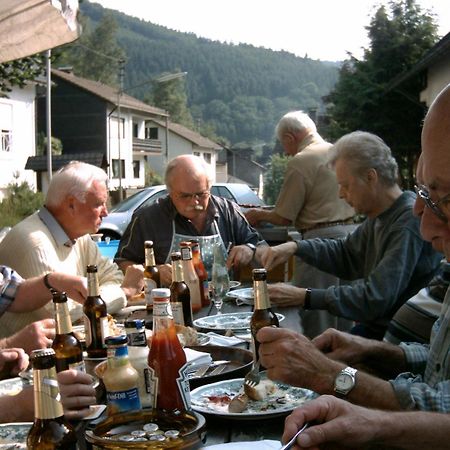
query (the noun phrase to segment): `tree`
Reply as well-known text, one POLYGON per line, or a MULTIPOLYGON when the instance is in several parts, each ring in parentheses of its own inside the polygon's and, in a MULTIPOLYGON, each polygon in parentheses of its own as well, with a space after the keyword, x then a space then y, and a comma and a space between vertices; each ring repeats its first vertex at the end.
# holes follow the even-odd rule
POLYGON ((271 157, 270 168, 268 172, 266 173, 265 178, 264 199, 266 203, 270 205, 275 204, 283 183, 288 162, 289 162, 289 157, 282 155, 276 154, 271 157))
POLYGON ((416 156, 420 150, 420 129, 425 110, 418 98, 421 87, 419 79, 411 79, 395 89, 390 88, 393 79, 399 75, 408 71, 437 41, 437 27, 433 15, 428 12, 423 12, 415 0, 403 0, 389 2, 390 14, 383 5, 377 10, 368 27, 370 46, 365 52, 363 61, 350 57, 341 67, 338 81, 334 89, 326 99, 328 106, 327 110, 330 117, 330 124, 326 132, 327 136, 333 140, 346 133, 359 129, 378 134, 390 146, 399 165, 406 187, 411 187, 413 180, 413 169, 416 156))

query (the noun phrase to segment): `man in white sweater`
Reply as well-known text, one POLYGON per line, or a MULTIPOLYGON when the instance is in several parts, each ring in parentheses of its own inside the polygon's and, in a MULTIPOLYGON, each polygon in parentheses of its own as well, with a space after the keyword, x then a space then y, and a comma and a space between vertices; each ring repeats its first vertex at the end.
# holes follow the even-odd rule
MULTIPOLYGON (((107 175, 102 169, 82 162, 71 162, 56 173, 53 177, 46 196, 45 206, 13 227, 0 244, 0 263, 10 266, 25 278, 31 278, 56 271, 85 278, 87 265, 93 264, 97 265, 101 295, 107 305, 108 312, 113 315, 126 305, 127 299, 139 292, 142 287, 142 270, 134 267, 124 276, 115 264, 101 256, 97 246, 88 234, 97 232, 102 220, 107 214, 107 175)), ((6 312, 0 319, 0 337, 6 337, 20 330, 28 324, 43 319, 53 317, 53 306, 51 302, 43 307, 32 312, 22 313, 6 312)), ((81 318, 83 306, 69 299, 69 308, 73 321, 81 318)))

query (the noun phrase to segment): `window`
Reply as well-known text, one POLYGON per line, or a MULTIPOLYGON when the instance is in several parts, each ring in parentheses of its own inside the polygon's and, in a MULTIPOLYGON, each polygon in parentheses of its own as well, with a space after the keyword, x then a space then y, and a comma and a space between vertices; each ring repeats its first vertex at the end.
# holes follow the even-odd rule
MULTIPOLYGON (((114 159, 112 160, 112 164, 113 178, 119 179, 118 178, 120 177, 119 170, 119 161, 118 159, 114 159)), ((122 158, 120 161, 121 165, 121 177, 124 178, 125 176, 125 162, 122 158)))
POLYGON ((155 139, 155 140, 159 139, 158 134, 158 127, 147 127, 146 125, 145 132, 145 138, 148 139, 155 139))
POLYGON ((134 138, 138 138, 138 125, 137 123, 133 123, 133 136, 134 138))
POLYGON ((139 178, 140 176, 140 161, 138 160, 133 160, 133 177, 135 178, 139 178))
MULTIPOLYGON (((117 139, 118 135, 118 124, 119 122, 117 117, 112 117, 110 123, 110 129, 111 137, 115 139, 117 139)), ((125 120, 124 118, 120 118, 120 138, 123 139, 125 134, 125 120)))
POLYGON ((1 132, 1 145, 0 150, 3 152, 10 152, 11 148, 12 134, 10 130, 6 130, 2 129, 1 132))
POLYGON ((193 152, 193 155, 199 157, 201 156, 200 152, 193 152))
POLYGON ((204 159, 206 163, 211 164, 212 157, 211 153, 204 153, 203 155, 203 159, 204 159))

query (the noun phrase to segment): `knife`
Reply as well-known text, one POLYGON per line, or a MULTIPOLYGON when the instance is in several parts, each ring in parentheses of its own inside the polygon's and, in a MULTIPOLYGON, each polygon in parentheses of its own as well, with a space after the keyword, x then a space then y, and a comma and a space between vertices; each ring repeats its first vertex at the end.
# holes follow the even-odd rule
POLYGON ((211 368, 215 368, 219 366, 225 365, 230 363, 230 361, 228 360, 219 360, 217 361, 213 361, 212 363, 203 365, 201 366, 193 372, 192 377, 201 377, 205 375, 208 371, 211 368))

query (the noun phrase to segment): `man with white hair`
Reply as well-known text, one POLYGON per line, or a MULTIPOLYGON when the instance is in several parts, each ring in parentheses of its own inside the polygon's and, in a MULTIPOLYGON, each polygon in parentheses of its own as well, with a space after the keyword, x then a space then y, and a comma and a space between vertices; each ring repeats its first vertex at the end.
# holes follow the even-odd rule
MULTIPOLYGON (((263 221, 278 225, 294 225, 301 234, 302 239, 321 238, 339 238, 344 237, 355 229, 353 222, 354 211, 338 194, 338 186, 335 173, 326 165, 331 144, 325 141, 317 132, 316 125, 308 115, 301 111, 294 111, 286 114, 281 118, 276 128, 276 134, 287 155, 292 157, 288 163, 283 185, 273 210, 251 209, 246 212, 246 217, 250 224, 255 226, 263 221)), ((323 310, 301 310, 302 324, 305 335, 312 338, 331 327, 343 330, 350 330, 352 322, 323 310)), ((327 288, 332 285, 338 285, 342 282, 336 275, 324 272, 296 257, 293 280, 293 285, 301 287, 327 288)))
MULTIPOLYGON (((116 265, 101 255, 96 244, 91 240, 90 233, 97 233, 102 220, 107 214, 106 202, 108 197, 106 173, 100 168, 81 162, 74 161, 59 170, 52 178, 45 201, 45 206, 13 227, 0 244, 0 262, 11 267, 25 278, 29 278, 51 273, 56 271, 85 278, 87 265, 93 264, 97 265, 101 296, 106 301, 108 313, 115 313, 125 306, 127 298, 138 292, 143 285, 134 278, 136 274, 132 271, 124 277, 116 265)), ((0 320, 0 337, 8 336, 37 320, 53 317, 53 308, 51 303, 35 311, 26 313, 6 312, 0 320)), ((72 320, 81 318, 83 306, 69 299, 69 307, 72 320)), ((52 277, 45 277, 46 287, 51 288, 52 277)))

